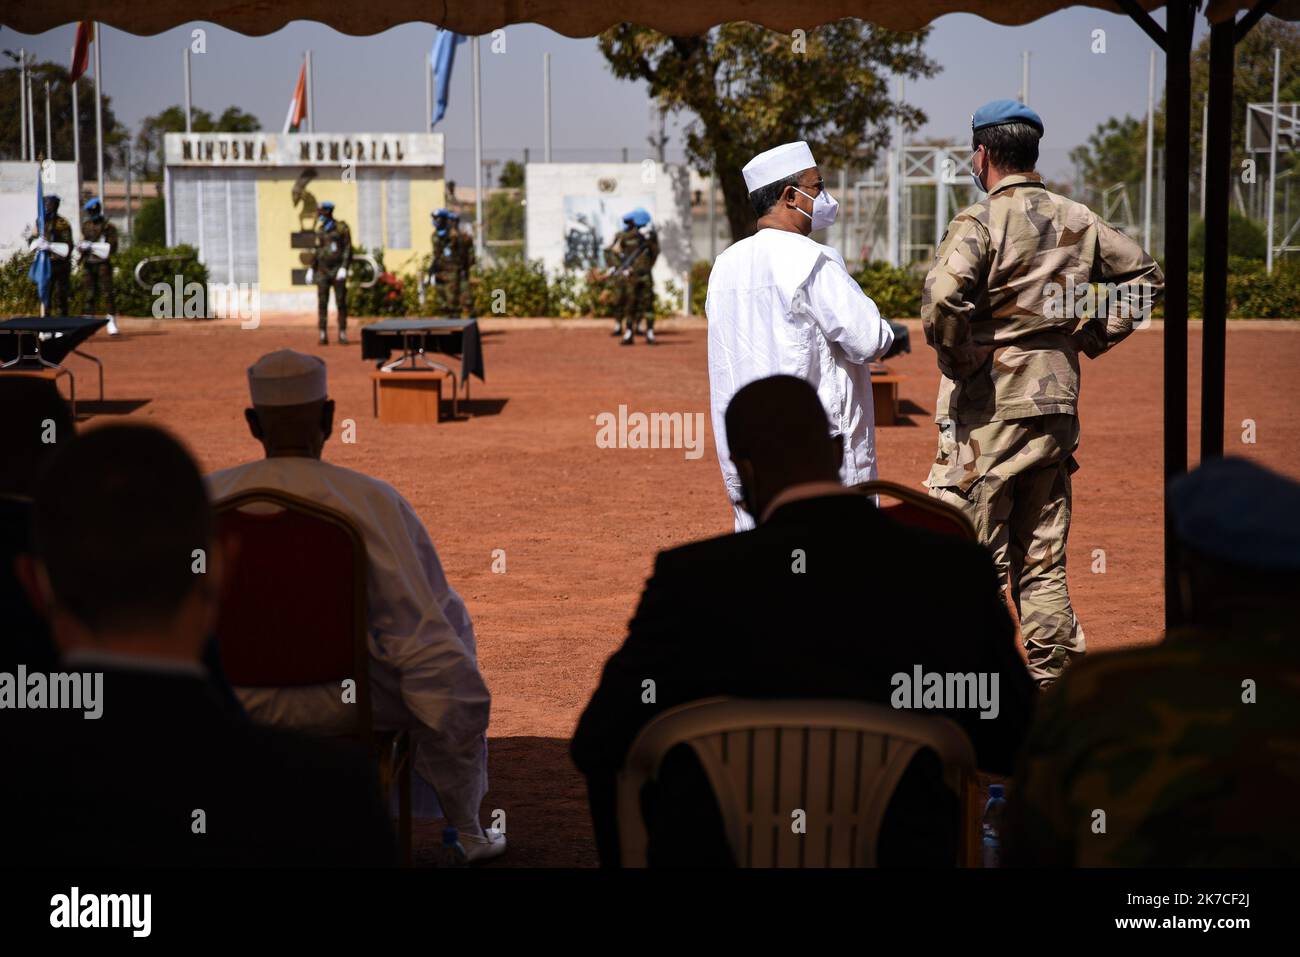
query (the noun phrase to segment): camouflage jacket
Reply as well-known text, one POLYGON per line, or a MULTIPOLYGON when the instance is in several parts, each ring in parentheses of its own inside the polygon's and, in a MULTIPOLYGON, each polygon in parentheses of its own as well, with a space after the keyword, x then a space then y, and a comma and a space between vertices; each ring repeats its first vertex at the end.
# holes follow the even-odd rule
POLYGON ((1300 787, 1300 644, 1295 623, 1279 617, 1222 629, 1198 628, 1173 631, 1158 645, 1091 657, 1074 666, 1040 700, 1009 798, 1006 860, 1013 865, 1078 866, 1300 866, 1300 830, 1294 826, 1294 801, 1300 787))
POLYGON ((936 350, 942 378, 935 419, 974 423, 1058 413, 1075 414, 1079 388, 1078 352, 1094 358, 1128 336, 1163 289, 1163 275, 1153 259, 1123 233, 1101 220, 1088 207, 1048 191, 1037 174, 1018 174, 1004 178, 986 199, 960 212, 951 222, 925 282, 921 313, 927 342, 936 350), (1092 284, 1110 284, 1103 301, 1092 284))
POLYGON ((436 230, 432 233, 431 241, 433 253, 430 272, 438 277, 467 276, 474 262, 474 244, 470 237, 458 229, 450 230, 446 236, 439 236, 436 230))
POLYGON ((118 233, 115 226, 106 218, 99 221, 88 217, 81 222, 82 242, 108 242, 110 249, 109 257, 102 260, 90 254, 89 250, 85 251, 82 259, 83 263, 98 264, 108 262, 117 251, 118 247, 118 233))
POLYGON ((657 236, 652 230, 648 236, 636 228, 621 230, 615 237, 607 252, 607 258, 612 266, 616 267, 626 258, 644 247, 646 251, 638 254, 627 270, 630 275, 638 277, 649 277, 660 250, 657 236))
POLYGON ((319 275, 324 271, 336 272, 340 268, 349 268, 352 257, 352 246, 349 226, 343 220, 333 220, 334 228, 328 230, 319 226, 315 232, 315 246, 311 264, 314 271, 319 275))
MULTIPOLYGON (((52 243, 67 243, 71 249, 73 242, 73 235, 70 223, 64 217, 57 216, 45 218, 43 238, 52 243)), ((69 264, 70 258, 63 258, 51 254, 48 258, 54 267, 61 268, 69 264)))

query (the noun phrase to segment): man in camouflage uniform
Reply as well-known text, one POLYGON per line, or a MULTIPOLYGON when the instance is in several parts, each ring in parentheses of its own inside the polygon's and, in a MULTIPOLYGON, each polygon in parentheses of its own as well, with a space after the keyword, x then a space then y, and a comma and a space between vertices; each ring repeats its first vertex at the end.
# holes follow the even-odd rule
POLYGON ((330 289, 334 290, 338 327, 338 340, 340 344, 348 344, 346 328, 347 314, 347 278, 352 256, 352 247, 349 227, 344 221, 334 219, 334 202, 320 203, 314 250, 307 281, 314 281, 318 291, 318 314, 319 344, 328 345, 327 324, 330 289))
POLYGON ((1031 674, 1044 688, 1085 650, 1084 634, 1071 605, 1066 584, 1066 547, 1071 515, 1071 474, 1077 469, 1079 353, 1095 358, 1129 335, 1163 288, 1163 276, 1154 261, 1138 245, 1082 205, 1048 191, 1034 170, 1043 124, 1037 114, 1021 103, 1004 99, 984 106, 972 117, 973 141, 972 177, 989 195, 952 219, 925 283, 921 312, 926 340, 936 351, 942 377, 936 408, 940 448, 926 483, 932 496, 962 509, 990 550, 1017 606, 1031 674), (1079 324, 1092 283, 1108 283, 1105 307, 1079 324))
POLYGON ((447 317, 473 316, 473 308, 470 272, 474 262, 474 248, 472 239, 459 229, 459 214, 442 207, 433 214, 434 230, 431 240, 433 253, 429 275, 435 285, 435 307, 439 315, 447 317))
POLYGON ((81 224, 82 240, 77 246, 80 258, 82 282, 86 295, 86 308, 89 313, 94 314, 98 311, 99 301, 102 293, 107 307, 105 313, 108 323, 107 330, 110 335, 116 335, 118 331, 115 321, 115 306, 112 258, 118 248, 118 234, 115 226, 105 217, 101 200, 94 196, 82 207, 85 214, 81 224), (94 243, 106 243, 108 247, 108 256, 98 256, 92 248, 94 243))
POLYGON ((46 314, 52 317, 66 317, 68 313, 70 286, 70 255, 73 242, 73 235, 70 223, 58 214, 60 196, 48 193, 43 200, 43 227, 37 239, 47 244, 66 244, 69 255, 61 257, 50 249, 49 258, 51 271, 49 307, 46 314))
POLYGON ((610 277, 616 285, 616 301, 617 322, 613 335, 622 335, 621 345, 633 345, 639 322, 644 318, 646 325, 646 344, 655 344, 654 321, 654 292, 652 269, 661 249, 648 212, 640 207, 626 214, 623 221, 624 229, 618 233, 607 251, 607 260, 615 264, 616 272, 610 277))
POLYGON ((1055 689, 1041 698, 1009 799, 1006 861, 1012 866, 1245 867, 1300 865, 1300 829, 1295 828, 1295 795, 1300 792, 1300 679, 1300 484, 1240 459, 1215 459, 1171 484, 1168 499, 1174 534, 1179 542, 1179 594, 1168 597, 1181 606, 1183 625, 1158 644, 1099 656, 1072 668, 1055 689))

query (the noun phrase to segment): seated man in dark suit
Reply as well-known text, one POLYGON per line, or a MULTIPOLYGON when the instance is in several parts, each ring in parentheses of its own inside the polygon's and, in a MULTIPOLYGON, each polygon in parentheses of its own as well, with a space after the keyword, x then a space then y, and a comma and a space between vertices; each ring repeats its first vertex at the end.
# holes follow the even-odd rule
MULTIPOLYGON (((982 718, 976 709, 924 712, 952 718, 969 734, 982 770, 1009 773, 1029 720, 1035 690, 1013 644, 1013 627, 1002 603, 991 556, 979 545, 903 526, 882 515, 870 500, 838 483, 842 440, 829 434, 828 421, 815 392, 803 379, 776 375, 739 390, 726 413, 727 440, 744 486, 744 507, 758 520, 758 528, 661 552, 622 647, 612 656, 574 734, 571 756, 587 779, 601 863, 616 865, 615 778, 636 735, 655 714, 678 704, 717 695, 751 698, 833 698, 890 704, 899 674, 974 672, 997 678, 996 717, 982 718), (655 703, 643 703, 645 680, 655 681, 655 703)), ((957 799, 939 785, 937 761, 928 749, 910 768, 886 815, 878 856, 882 865, 954 862, 956 830, 944 831, 957 799)), ((728 863, 715 801, 680 811, 704 785, 695 759, 683 762, 674 783, 665 769, 661 792, 646 799, 662 812, 649 821, 651 863, 728 863)))
POLYGON ((224 558, 199 470, 181 445, 161 431, 141 426, 108 426, 59 448, 37 491, 32 521, 36 555, 19 559, 19 575, 34 607, 47 618, 60 655, 56 675, 24 673, 0 676, 0 750, 6 755, 6 786, 0 790, 0 820, 10 821, 5 858, 13 865, 383 865, 395 862, 393 839, 372 765, 359 753, 251 724, 223 707, 205 676, 200 652, 214 623, 224 558), (24 695, 25 709, 15 710, 15 695, 24 695))

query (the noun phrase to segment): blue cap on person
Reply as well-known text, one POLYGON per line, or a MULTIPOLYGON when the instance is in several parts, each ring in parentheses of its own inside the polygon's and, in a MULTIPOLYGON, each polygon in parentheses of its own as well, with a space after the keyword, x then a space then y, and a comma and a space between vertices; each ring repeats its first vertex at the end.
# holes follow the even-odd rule
POLYGON ((87 213, 99 208, 102 205, 99 197, 92 197, 85 203, 83 208, 87 213))
POLYGON ((331 201, 326 201, 319 204, 319 210, 323 212, 332 213, 336 205, 331 201))
POLYGON ((431 214, 433 219, 442 218, 451 218, 455 215, 447 208, 439 208, 431 214))
POLYGON ((1176 536, 1191 549, 1208 558, 1244 568, 1283 572, 1300 570, 1300 484, 1238 456, 1208 460, 1193 471, 1170 482, 1167 501, 1176 536))
POLYGON ((972 132, 991 127, 1016 123, 1023 123, 1036 128, 1041 135, 1044 131, 1043 121, 1037 113, 1025 104, 1013 99, 1002 99, 993 101, 982 106, 972 114, 971 126, 972 132))

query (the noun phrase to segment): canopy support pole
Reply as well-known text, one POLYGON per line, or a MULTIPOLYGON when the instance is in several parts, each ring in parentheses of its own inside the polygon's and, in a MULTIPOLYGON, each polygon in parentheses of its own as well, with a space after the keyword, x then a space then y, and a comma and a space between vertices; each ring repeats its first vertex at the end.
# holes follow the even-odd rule
POLYGON ((1231 155, 1231 116, 1232 110, 1235 24, 1230 20, 1211 26, 1210 39, 1208 130, 1207 140, 1204 272, 1203 283, 1202 367, 1200 456, 1202 461, 1223 456, 1224 445, 1227 294, 1229 183, 1231 155))
MULTIPOLYGON (((1187 471, 1188 385, 1188 201, 1190 182, 1190 53, 1196 4, 1187 0, 1172 0, 1168 3, 1164 46, 1166 55, 1166 111, 1165 226, 1166 280, 1164 336, 1164 476, 1167 483, 1187 471)), ((1178 600, 1178 549, 1166 502, 1164 547, 1165 605, 1166 630, 1178 626, 1181 618, 1178 600)))

